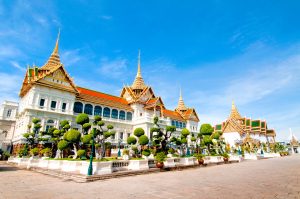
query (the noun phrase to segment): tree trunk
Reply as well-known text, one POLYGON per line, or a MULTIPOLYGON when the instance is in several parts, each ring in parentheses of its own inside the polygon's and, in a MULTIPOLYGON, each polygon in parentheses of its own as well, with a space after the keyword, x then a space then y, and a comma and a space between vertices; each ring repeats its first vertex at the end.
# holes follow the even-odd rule
POLYGON ((73 159, 76 159, 77 157, 77 151, 76 144, 73 144, 74 150, 74 154, 73 159))

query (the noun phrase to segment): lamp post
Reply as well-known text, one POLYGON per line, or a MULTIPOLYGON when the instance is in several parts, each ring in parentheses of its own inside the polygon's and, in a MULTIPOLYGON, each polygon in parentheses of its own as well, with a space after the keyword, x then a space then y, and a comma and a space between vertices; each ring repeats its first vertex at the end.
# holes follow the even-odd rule
POLYGON ((118 157, 121 157, 120 144, 121 140, 119 138, 118 140, 118 157))
POLYGON ((94 127, 93 126, 92 137, 92 145, 90 159, 88 171, 88 176, 91 176, 93 173, 93 167, 92 162, 93 164, 94 149, 94 144, 95 146, 94 140, 94 136, 96 132, 96 128, 94 127))

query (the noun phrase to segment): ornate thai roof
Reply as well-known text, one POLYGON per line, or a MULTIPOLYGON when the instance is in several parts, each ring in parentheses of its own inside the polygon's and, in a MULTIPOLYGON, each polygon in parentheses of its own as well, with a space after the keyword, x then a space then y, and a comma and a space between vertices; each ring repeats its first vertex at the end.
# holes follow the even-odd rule
POLYGON ((232 105, 231 112, 229 118, 240 120, 238 119, 242 119, 242 118, 237 109, 234 103, 234 101, 232 101, 232 105))
POLYGON ((132 109, 126 100, 126 99, 119 97, 111 95, 97 91, 92 90, 81 87, 77 87, 78 93, 77 99, 81 101, 88 102, 100 105, 108 106, 127 110, 132 111, 132 109))
POLYGON ((187 109, 187 108, 184 103, 182 96, 182 93, 180 88, 180 94, 178 104, 176 110, 179 111, 186 111, 187 109))
POLYGON ((47 61, 40 69, 45 70, 50 70, 56 68, 61 65, 60 58, 58 51, 59 47, 59 41, 60 33, 59 31, 55 46, 52 53, 47 61))
POLYGON ((138 68, 137 72, 136 77, 131 87, 134 90, 144 90, 142 89, 146 88, 146 86, 142 77, 141 73, 140 58, 140 52, 139 50, 138 61, 138 68))

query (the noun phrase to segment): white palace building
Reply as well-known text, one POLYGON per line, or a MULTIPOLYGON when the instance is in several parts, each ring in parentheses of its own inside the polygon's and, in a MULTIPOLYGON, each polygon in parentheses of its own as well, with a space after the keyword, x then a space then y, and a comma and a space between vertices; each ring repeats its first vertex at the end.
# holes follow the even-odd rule
POLYGON ((4 150, 11 150, 12 145, 15 150, 24 142, 23 134, 27 132, 27 129, 33 118, 37 118, 41 119, 42 131, 46 131, 51 127, 58 128, 60 120, 69 120, 71 124, 72 128, 78 128, 74 118, 80 113, 87 113, 92 120, 95 115, 100 115, 107 124, 112 124, 117 133, 111 141, 115 146, 118 142, 125 143, 128 136, 130 136, 135 128, 140 127, 144 129, 148 136, 150 136, 150 130, 153 126, 153 117, 159 116, 159 124, 163 127, 169 125, 173 125, 177 127, 177 134, 179 134, 182 128, 186 128, 195 133, 199 131, 198 128, 199 119, 194 108, 190 108, 186 107, 180 93, 178 105, 174 110, 167 110, 160 96, 156 96, 152 88, 146 85, 141 74, 140 55, 138 61, 137 74, 131 86, 124 86, 119 97, 92 90, 75 85, 72 79, 68 74, 64 66, 60 61, 59 52, 59 37, 58 37, 53 51, 50 57, 44 65, 40 67, 34 66, 27 69, 19 95, 20 99, 19 103, 5 102, 2 106, 0 112, 0 147, 4 150))

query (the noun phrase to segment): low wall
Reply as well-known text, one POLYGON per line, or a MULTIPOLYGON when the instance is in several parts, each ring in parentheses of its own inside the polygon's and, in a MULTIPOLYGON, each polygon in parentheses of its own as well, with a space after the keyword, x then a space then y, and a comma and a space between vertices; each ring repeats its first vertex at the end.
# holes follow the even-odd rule
MULTIPOLYGON (((85 175, 87 175, 88 170, 89 166, 89 161, 79 161, 57 160, 52 160, 32 158, 18 158, 10 157, 7 162, 16 164, 18 167, 30 169, 31 168, 39 168, 53 170, 64 171, 62 172, 79 173, 85 175)), ((132 170, 145 170, 149 169, 148 160, 133 160, 125 161, 122 160, 118 161, 112 161, 94 162, 92 163, 93 167, 93 174, 100 175, 104 174, 108 174, 119 171, 132 170)))

